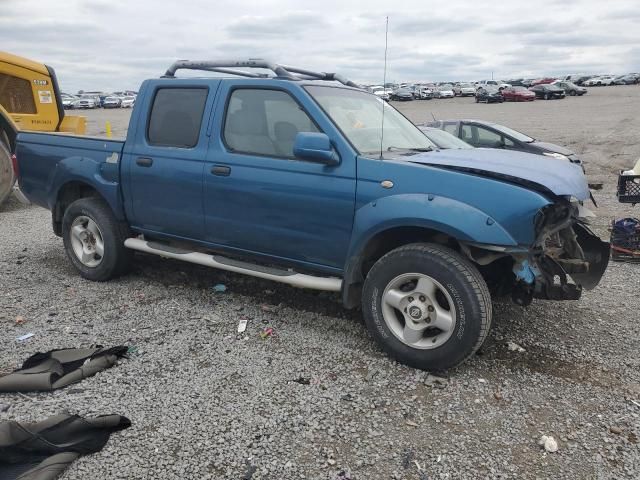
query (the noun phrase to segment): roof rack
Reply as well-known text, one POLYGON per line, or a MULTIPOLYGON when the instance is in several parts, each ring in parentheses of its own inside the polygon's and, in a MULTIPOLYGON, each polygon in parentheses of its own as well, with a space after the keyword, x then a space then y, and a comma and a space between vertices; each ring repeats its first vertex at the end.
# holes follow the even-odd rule
POLYGON ((206 71, 228 74, 252 78, 274 78, 264 73, 257 73, 241 70, 235 68, 255 68, 271 70, 277 78, 296 81, 299 80, 317 80, 336 81, 350 87, 361 88, 361 86, 336 73, 316 72, 296 67, 280 65, 263 59, 249 59, 247 60, 217 61, 201 61, 179 60, 173 63, 165 73, 162 78, 174 78, 177 70, 184 69, 206 71))

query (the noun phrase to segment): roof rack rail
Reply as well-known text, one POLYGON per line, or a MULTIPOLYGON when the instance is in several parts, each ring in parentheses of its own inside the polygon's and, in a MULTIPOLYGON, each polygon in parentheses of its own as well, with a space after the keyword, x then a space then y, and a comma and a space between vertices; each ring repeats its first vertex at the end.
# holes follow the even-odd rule
POLYGON ((242 70, 238 70, 235 68, 255 68, 271 70, 277 78, 289 80, 301 80, 310 79, 317 80, 336 81, 350 87, 359 88, 363 88, 361 86, 336 73, 316 72, 296 67, 280 65, 263 59, 249 59, 247 60, 215 61, 201 61, 179 60, 173 63, 165 73, 162 78, 174 78, 177 70, 184 69, 206 71, 228 74, 253 78, 270 78, 268 74, 262 73, 255 73, 242 70))

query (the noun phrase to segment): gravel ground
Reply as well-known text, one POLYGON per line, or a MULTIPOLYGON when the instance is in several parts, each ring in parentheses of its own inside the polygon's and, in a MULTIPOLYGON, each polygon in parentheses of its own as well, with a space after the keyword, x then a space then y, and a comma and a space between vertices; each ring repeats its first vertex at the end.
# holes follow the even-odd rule
MULTIPOLYGON (((51 394, 1 395, 0 403, 10 406, 0 420, 34 421, 65 411, 82 415, 123 414, 133 420, 132 428, 113 435, 103 452, 77 460, 62 479, 319 479, 550 478, 587 479, 640 478, 640 360, 638 356, 640 266, 612 263, 600 286, 577 302, 535 302, 525 309, 496 301, 493 331, 479 354, 441 380, 393 362, 380 353, 367 334, 359 312, 345 311, 335 295, 304 290, 139 254, 130 275, 102 285, 81 280, 66 259, 59 239, 51 233, 49 212, 12 201, 0 208, 0 371, 9 371, 35 351, 94 344, 136 346, 138 352, 117 366, 75 386, 51 394), (537 442, 542 435, 553 435, 560 448, 548 454, 537 442), (244 335, 236 336, 237 322, 245 317, 249 323, 244 335), (14 339, 28 331, 36 335, 23 344, 14 339), (273 326, 274 336, 262 339, 259 332, 273 326), (506 342, 516 342, 525 352, 510 351, 506 342), (228 289, 217 294, 212 287, 222 282, 228 289), (23 316, 26 323, 16 326, 16 316, 23 316)), ((542 138, 568 145, 584 155, 591 178, 606 182, 595 197, 601 206, 595 228, 604 236, 611 216, 639 215, 638 210, 615 202, 613 172, 640 156, 637 134, 640 124, 640 87, 593 88, 586 97, 530 104, 476 105, 471 99, 437 100, 400 105, 412 119, 470 117, 496 120, 542 138)), ((105 119, 111 119, 116 135, 125 132, 128 111, 89 112, 91 133, 100 133, 105 119)))

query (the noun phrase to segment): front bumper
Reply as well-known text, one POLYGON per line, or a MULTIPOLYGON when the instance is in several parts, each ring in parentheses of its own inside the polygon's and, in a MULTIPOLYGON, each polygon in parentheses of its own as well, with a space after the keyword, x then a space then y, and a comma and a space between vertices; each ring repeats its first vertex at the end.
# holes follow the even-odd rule
POLYGON ((605 273, 610 257, 610 246, 608 242, 603 241, 589 229, 582 219, 575 218, 577 207, 568 205, 550 205, 541 211, 536 220, 537 239, 527 255, 516 257, 513 271, 516 277, 516 283, 513 293, 514 302, 525 305, 533 298, 552 300, 578 300, 581 296, 583 289, 590 290, 597 286, 605 273))

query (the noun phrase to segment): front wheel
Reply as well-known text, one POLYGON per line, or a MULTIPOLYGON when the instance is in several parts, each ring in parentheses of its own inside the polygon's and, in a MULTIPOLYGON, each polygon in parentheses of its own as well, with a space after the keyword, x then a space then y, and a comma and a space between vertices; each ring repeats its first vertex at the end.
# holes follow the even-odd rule
POLYGON ((449 369, 463 362, 481 347, 489 331, 492 317, 492 305, 487 285, 476 268, 465 258, 453 250, 434 244, 411 244, 393 250, 378 260, 369 272, 365 281, 362 300, 363 312, 368 329, 384 351, 400 362, 416 368, 433 371, 449 369))
POLYGON ((107 203, 99 198, 82 198, 72 203, 65 211, 62 223, 63 243, 68 257, 83 278, 94 281, 105 281, 122 274, 126 271, 130 264, 132 252, 124 247, 124 242, 127 237, 127 230, 117 221, 107 203))

